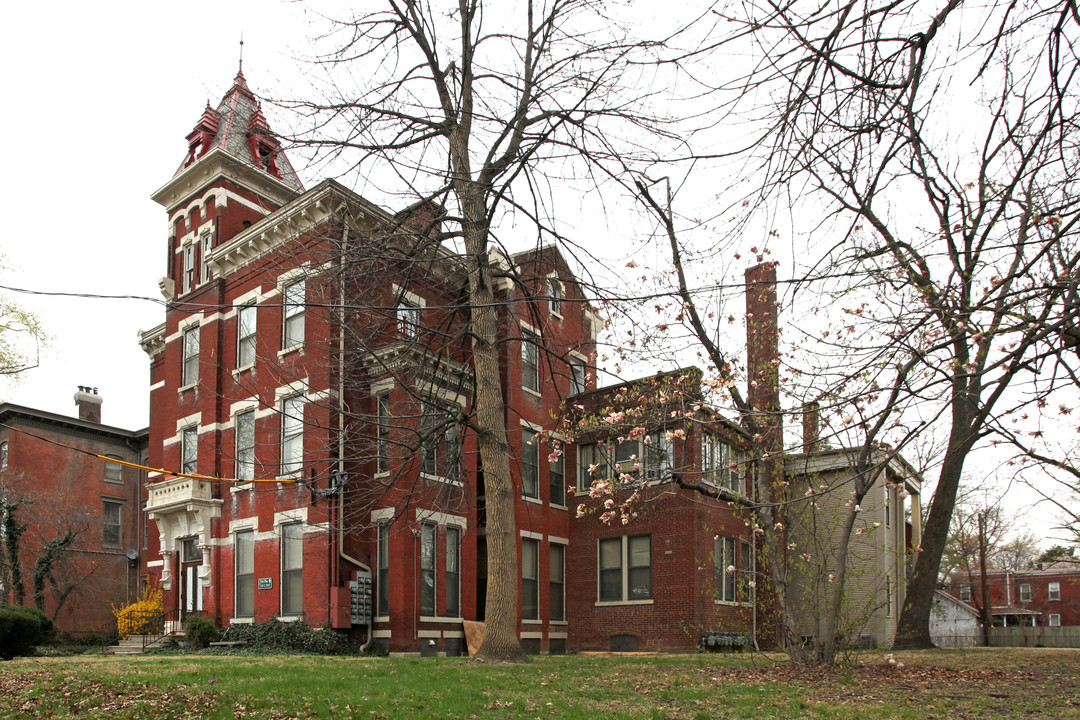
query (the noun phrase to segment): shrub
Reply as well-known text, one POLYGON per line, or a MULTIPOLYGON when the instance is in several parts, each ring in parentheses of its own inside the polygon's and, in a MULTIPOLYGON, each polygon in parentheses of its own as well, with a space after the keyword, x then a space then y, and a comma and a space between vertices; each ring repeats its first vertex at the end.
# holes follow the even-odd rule
POLYGON ((54 633, 54 624, 41 610, 20 606, 0 606, 0 658, 7 660, 17 656, 24 656, 32 653, 35 646, 48 642, 54 633))
POLYGON ((275 619, 267 622, 250 625, 232 625, 227 632, 227 639, 231 641, 241 641, 245 643, 245 650, 257 652, 300 653, 335 655, 351 654, 355 650, 345 634, 330 628, 315 629, 302 622, 282 622, 275 619))
POLYGON ((162 592, 160 588, 145 584, 136 601, 126 606, 120 607, 113 606, 112 611, 117 620, 117 628, 121 638, 126 638, 130 635, 143 633, 149 621, 160 616, 163 611, 162 592))
POLYGON ((206 648, 211 643, 220 639, 221 631, 212 620, 204 616, 196 615, 189 615, 184 621, 184 636, 190 647, 197 648, 206 648))

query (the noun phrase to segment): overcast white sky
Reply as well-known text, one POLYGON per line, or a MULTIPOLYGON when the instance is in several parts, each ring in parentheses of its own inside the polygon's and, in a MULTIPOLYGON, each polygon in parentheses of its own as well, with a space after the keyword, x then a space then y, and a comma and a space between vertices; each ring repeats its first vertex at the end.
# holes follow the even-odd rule
MULTIPOLYGON (((7 267, 0 272, 0 285, 49 292, 144 296, 161 299, 156 283, 164 271, 166 228, 165 210, 151 201, 150 194, 169 179, 185 154, 185 139, 208 100, 215 105, 236 74, 240 35, 244 32, 244 72, 255 92, 271 93, 283 83, 294 83, 300 71, 290 57, 307 52, 308 23, 315 18, 305 3, 272 0, 213 2, 194 0, 181 6, 143 2, 64 2, 16 3, 6 9, 0 54, 5 112, 0 116, 5 170, 0 181, 7 210, 0 240, 7 267)), ((18 385, 0 387, 0 399, 63 414, 75 414, 73 395, 78 385, 96 386, 104 397, 103 422, 132 429, 148 425, 148 358, 137 343, 137 333, 163 321, 163 307, 146 301, 48 297, 6 292, 13 300, 38 313, 52 341, 42 352, 40 366, 25 373, 18 385)))
MULTIPOLYGON (((160 300, 157 283, 165 268, 166 215, 149 197, 171 177, 186 151, 185 139, 208 100, 215 106, 236 73, 240 36, 244 33, 244 74, 257 95, 302 95, 305 67, 294 58, 311 56, 309 39, 320 16, 302 0, 190 0, 182 6, 143 2, 64 2, 16 3, 6 9, 0 45, 5 106, 0 122, 4 143, 2 185, 6 209, 0 244, 7 266, 0 271, 0 285, 48 293, 142 296, 160 300)), ((104 398, 103 422, 135 430, 148 424, 148 359, 137 343, 137 333, 163 321, 163 306, 149 301, 47 296, 6 291, 8 296, 39 315, 52 341, 41 353, 40 366, 25 373, 17 385, 0 386, 0 399, 67 415, 75 415, 73 396, 78 385, 97 387, 104 398)), ((303 161, 292 156, 306 184, 318 179, 303 173, 303 161)), ((317 6, 324 11, 332 3, 321 0, 317 6)), ((273 125, 275 110, 267 108, 273 125)))

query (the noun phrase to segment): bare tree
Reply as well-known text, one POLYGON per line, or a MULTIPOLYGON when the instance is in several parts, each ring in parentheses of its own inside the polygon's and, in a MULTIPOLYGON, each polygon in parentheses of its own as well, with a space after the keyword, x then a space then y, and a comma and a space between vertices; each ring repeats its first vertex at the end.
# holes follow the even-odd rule
POLYGON ((486 632, 478 659, 519 660, 524 658, 516 636, 517 570, 513 490, 499 366, 499 276, 505 274, 493 250, 501 247, 500 225, 508 213, 527 226, 535 242, 560 242, 571 249, 554 221, 554 207, 578 157, 588 154, 633 156, 641 147, 616 144, 618 126, 656 125, 656 119, 643 109, 647 91, 629 90, 651 45, 631 38, 604 12, 605 4, 588 0, 529 1, 508 11, 473 0, 462 0, 444 7, 411 0, 390 0, 383 9, 338 22, 328 41, 339 43, 336 51, 321 60, 330 77, 326 100, 292 104, 309 116, 312 129, 299 140, 323 151, 318 159, 340 158, 361 173, 373 188, 384 182, 396 189, 385 191, 443 207, 438 239, 460 250, 467 289, 463 302, 471 347, 472 425, 486 482, 488 558, 489 563, 486 632))
POLYGON ((716 10, 729 31, 715 41, 735 48, 750 43, 761 60, 736 82, 718 88, 732 97, 718 109, 749 118, 759 130, 738 153, 743 202, 726 205, 737 215, 732 232, 745 232, 757 218, 768 224, 762 242, 776 244, 781 220, 811 228, 809 249, 798 249, 790 296, 805 297, 815 288, 834 325, 802 328, 810 344, 789 367, 802 373, 806 395, 821 402, 848 444, 897 449, 924 430, 949 438, 937 474, 936 489, 900 618, 896 647, 929 647, 929 613, 960 480, 971 453, 1015 417, 1021 424, 1042 412, 1038 393, 1053 393, 1069 379, 1051 367, 1072 340, 1078 312, 1073 297, 1080 253, 1076 192, 1070 158, 1076 147, 1075 74, 1080 68, 1073 46, 1078 25, 1072 5, 992 3, 975 9, 947 0, 935 5, 911 1, 882 6, 855 0, 826 8, 766 2, 716 10))

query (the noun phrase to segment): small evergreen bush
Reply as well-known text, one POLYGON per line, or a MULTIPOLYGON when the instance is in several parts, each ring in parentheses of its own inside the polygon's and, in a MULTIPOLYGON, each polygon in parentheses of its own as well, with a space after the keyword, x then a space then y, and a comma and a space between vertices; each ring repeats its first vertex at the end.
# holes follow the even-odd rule
POLYGON ((215 624, 212 620, 204 616, 196 615, 189 615, 184 621, 184 636, 190 647, 195 648, 207 648, 211 642, 215 642, 220 639, 222 631, 215 624))
POLYGON ((345 634, 330 628, 315 629, 302 622, 283 622, 276 620, 250 625, 232 625, 227 632, 227 640, 244 642, 246 651, 282 653, 302 653, 332 655, 352 654, 354 649, 345 634))
POLYGON ((0 659, 9 660, 17 656, 25 656, 33 653, 35 646, 48 642, 53 635, 55 629, 51 620, 39 609, 20 606, 0 606, 0 659))

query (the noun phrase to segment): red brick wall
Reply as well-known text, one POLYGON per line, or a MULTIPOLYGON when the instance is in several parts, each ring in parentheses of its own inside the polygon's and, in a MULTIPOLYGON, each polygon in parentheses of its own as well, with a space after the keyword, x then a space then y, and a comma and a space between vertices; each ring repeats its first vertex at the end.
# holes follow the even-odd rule
POLYGON ((142 473, 134 468, 122 468, 122 485, 104 481, 104 461, 85 453, 113 456, 138 464, 141 452, 134 434, 107 428, 98 433, 92 426, 70 427, 12 413, 6 414, 4 423, 27 431, 0 429, 0 442, 8 442, 8 467, 0 471, 0 483, 9 498, 20 503, 15 519, 28 524, 21 541, 20 565, 26 593, 22 599, 9 596, 0 601, 33 605, 33 567, 45 544, 70 530, 76 533, 73 543, 54 566, 54 577, 63 589, 72 584, 75 588, 61 604, 57 592, 46 582, 45 609, 62 630, 83 633, 101 633, 112 618, 111 605, 121 606, 135 597, 139 588, 139 568, 130 568, 125 552, 141 548, 141 516, 138 499, 142 473), (120 544, 105 545, 103 533, 103 499, 122 502, 120 544), (54 440, 57 445, 32 435, 54 440))

